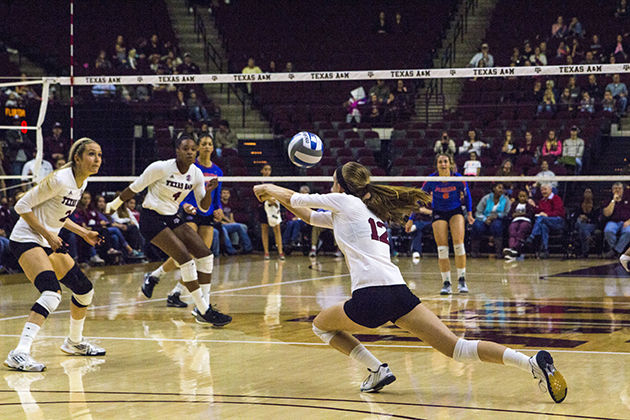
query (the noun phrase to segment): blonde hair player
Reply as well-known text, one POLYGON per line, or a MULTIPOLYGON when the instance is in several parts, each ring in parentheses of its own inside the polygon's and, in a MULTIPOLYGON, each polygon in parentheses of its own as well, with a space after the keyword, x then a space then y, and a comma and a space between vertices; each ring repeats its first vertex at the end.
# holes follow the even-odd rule
MULTIPOLYGON (((212 206, 207 212, 198 211, 194 193, 190 192, 181 205, 185 213, 184 217, 188 225, 199 234, 208 248, 212 246, 214 234, 213 224, 223 219, 223 212, 220 198, 221 194, 221 181, 212 192, 212 206)), ((202 172, 206 178, 223 176, 223 172, 211 159, 214 148, 214 142, 211 136, 206 134, 201 136, 198 141, 198 157, 195 164, 202 172)), ((171 257, 155 270, 145 275, 145 284, 149 283, 148 288, 157 284, 163 275, 177 268, 175 260, 171 257)), ((181 273, 179 269, 175 276, 177 280, 176 285, 167 296, 167 306, 184 308, 188 305, 179 298, 185 290, 181 281, 181 273)), ((209 302, 210 288, 210 282, 200 285, 205 300, 209 302)), ((209 272, 207 274, 211 275, 213 270, 214 255, 210 254, 209 272)))
POLYGON ((370 170, 355 162, 350 162, 336 169, 330 194, 300 194, 288 189, 269 184, 255 185, 254 192, 259 200, 274 198, 278 200, 297 216, 311 225, 333 229, 336 241, 344 255, 350 272, 352 297, 347 301, 325 309, 316 316, 313 322, 313 332, 327 344, 365 365, 370 373, 360 387, 362 392, 376 392, 396 379, 387 364, 381 362, 350 333, 363 327, 376 328, 389 321, 416 336, 442 353, 460 362, 485 361, 513 366, 532 373, 535 379, 545 383, 554 402, 562 402, 566 396, 567 388, 564 378, 555 368, 550 354, 542 349, 532 358, 493 342, 459 338, 445 326, 437 316, 423 306, 418 298, 409 290, 399 270, 390 260, 386 222, 401 220, 421 203, 428 203, 430 196, 420 189, 370 184, 370 170), (329 209, 331 213, 315 212, 313 208, 329 209))
MULTIPOLYGON (((206 183, 202 171, 194 164, 197 154, 197 143, 191 138, 182 134, 175 143, 176 159, 155 162, 148 166, 140 176, 117 197, 107 205, 106 212, 110 213, 148 187, 147 194, 142 204, 140 223, 140 230, 144 238, 162 250, 178 264, 181 271, 182 280, 189 291, 196 306, 194 312, 197 323, 210 323, 215 326, 224 326, 231 322, 231 317, 213 309, 209 302, 204 298, 200 284, 209 284, 211 280, 212 260, 211 253, 199 234, 189 226, 179 212, 180 204, 192 190, 199 208, 202 212, 208 211, 212 203, 212 191, 219 185, 216 178, 206 183)), ((155 283, 143 282, 142 291, 149 299, 152 295, 155 283)))
POLYGON ((96 231, 89 231, 69 219, 86 188, 88 177, 98 172, 102 162, 102 153, 99 144, 88 138, 81 138, 72 145, 69 154, 68 163, 44 178, 41 183, 30 190, 16 203, 15 208, 20 217, 10 236, 10 249, 17 259, 25 274, 41 294, 32 307, 17 347, 11 351, 4 363, 7 367, 21 371, 40 372, 45 370, 45 365, 34 360, 30 354, 33 341, 47 317, 56 310, 61 300, 60 282, 72 291, 70 310, 70 332, 61 347, 62 351, 70 355, 93 356, 105 355, 105 350, 86 341, 82 335, 87 308, 92 302, 94 291, 92 284, 69 254, 58 234, 62 226, 78 235, 91 245, 99 244, 102 239, 96 231))

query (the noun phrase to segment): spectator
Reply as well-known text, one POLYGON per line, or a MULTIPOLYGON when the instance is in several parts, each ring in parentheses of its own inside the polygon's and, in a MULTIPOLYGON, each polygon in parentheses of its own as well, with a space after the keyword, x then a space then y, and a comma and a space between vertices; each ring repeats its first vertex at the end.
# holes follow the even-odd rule
POLYGON ((571 112, 574 111, 574 105, 575 103, 571 96, 570 89, 566 86, 560 96, 558 106, 558 110, 563 111, 571 112))
POLYGON ((464 163, 464 169, 463 174, 466 176, 479 176, 481 172, 482 165, 478 158, 477 154, 474 150, 470 152, 470 159, 464 163))
POLYGON ((252 244, 247 232, 248 228, 245 224, 235 222, 234 215, 230 203, 231 191, 227 188, 223 188, 221 192, 221 202, 223 209, 223 217, 221 220, 221 226, 226 252, 230 255, 234 255, 236 252, 233 245, 237 242, 240 247, 242 255, 252 252, 252 244))
POLYGON ((249 57, 247 63, 247 64, 242 70, 242 74, 255 74, 262 73, 262 71, 260 67, 256 65, 255 60, 253 57, 249 57))
POLYGON ((155 56, 161 57, 166 54, 166 49, 162 43, 160 43, 159 38, 157 34, 152 34, 147 44, 144 48, 144 54, 148 57, 155 56))
MULTIPOLYGON (((496 176, 508 176, 513 177, 522 175, 513 167, 513 162, 509 159, 505 159, 501 164, 499 168, 496 173, 496 176)), ((513 190, 513 182, 511 181, 507 182, 503 181, 503 185, 504 189, 509 196, 513 190)))
POLYGON ((529 61, 529 58, 533 53, 534 52, 529 41, 525 41, 524 44, 523 49, 523 53, 521 56, 520 60, 523 65, 527 61, 529 61))
POLYGON ((376 22, 375 23, 374 28, 374 32, 378 34, 385 34, 390 33, 390 28, 384 11, 380 11, 376 22))
POLYGON ((97 75, 107 74, 112 68, 112 63, 107 59, 106 50, 100 50, 98 55, 95 61, 94 67, 97 75))
POLYGON ((191 117, 195 121, 201 121, 205 122, 209 121, 208 113, 206 109, 198 98, 196 92, 192 88, 187 103, 190 118, 191 117))
POLYGON ((510 222, 509 229, 509 237, 508 248, 503 249, 502 254, 508 261, 512 261, 517 258, 522 256, 523 246, 527 237, 531 232, 535 209, 528 201, 528 195, 526 191, 520 190, 517 196, 517 201, 511 207, 507 217, 510 222))
POLYGON ((463 141, 463 145, 459 147, 459 154, 463 154, 467 153, 476 152, 478 158, 481 154, 481 150, 490 148, 489 144, 477 139, 477 135, 476 131, 472 129, 468 131, 468 139, 463 141))
POLYGON ((180 74, 200 74, 201 72, 199 68, 192 60, 191 54, 187 52, 184 55, 184 59, 182 64, 177 67, 177 72, 180 74))
POLYGON ((124 39, 123 35, 117 35, 114 47, 114 55, 119 62, 121 63, 125 61, 127 56, 127 50, 124 39))
POLYGON ((615 11, 614 16, 617 18, 624 18, 630 15, 630 9, 629 9, 627 4, 627 0, 620 0, 618 5, 615 11))
POLYGON ((584 59, 582 62, 582 64, 597 64, 599 63, 598 59, 596 59, 592 51, 587 51, 585 54, 584 59))
POLYGON ((584 146, 585 144, 583 139, 577 136, 579 130, 577 126, 572 126, 570 130, 570 137, 563 142, 563 146, 562 157, 559 162, 574 168, 576 174, 581 173, 582 167, 582 159, 584 151, 584 146))
POLYGON ((588 187, 584 189, 582 202, 574 212, 571 217, 575 222, 575 227, 577 235, 579 239, 580 247, 578 251, 578 257, 587 259, 590 247, 594 245, 593 234, 597 226, 600 212, 600 209, 594 206, 592 189, 588 187))
POLYGON ((373 95, 376 96, 378 104, 382 104, 386 103, 390 93, 389 87, 385 84, 384 80, 377 80, 376 85, 372 86, 369 91, 368 95, 371 99, 373 95))
POLYGON ((592 53, 590 58, 600 60, 603 48, 600 42, 598 34, 594 34, 591 39, 591 40, 588 51, 592 53))
POLYGON ((137 50, 132 48, 128 52, 128 54, 126 58, 122 63, 123 64, 123 68, 134 73, 138 70, 137 50))
POLYGON ((619 74, 613 74, 613 81, 607 85, 605 90, 610 91, 613 97, 617 102, 618 107, 618 111, 623 115, 626 111, 628 100, 628 90, 625 83, 621 82, 619 74))
POLYGON ((582 113, 586 113, 590 114, 594 113, 595 110, 594 105, 594 99, 590 97, 589 93, 586 91, 582 93, 582 98, 580 102, 579 108, 579 112, 582 113))
POLYGON ((268 69, 267 73, 275 73, 277 72, 276 63, 274 60, 272 60, 269 62, 268 69))
POLYGON ((429 208, 425 206, 420 206, 417 212, 411 214, 405 226, 405 232, 413 234, 411 247, 412 253, 412 260, 418 260, 422 255, 422 243, 423 235, 432 233, 431 228, 433 211, 429 208))
MULTIPOLYGON (((75 211, 72 216, 73 221, 78 224, 89 230, 94 230, 97 226, 96 217, 96 213, 92 213, 90 206, 91 202, 91 194, 86 191, 83 193, 75 211)), ((89 264, 94 265, 102 265, 106 262, 97 253, 95 246, 91 245, 84 241, 77 241, 78 236, 72 232, 68 238, 67 242, 70 249, 74 249, 74 252, 70 251, 70 255, 74 255, 78 256, 87 254, 89 264), (83 252, 79 252, 79 248, 83 250, 83 252)))
POLYGON ((440 139, 436 141, 434 147, 434 151, 436 155, 441 153, 446 154, 452 159, 456 151, 456 146, 454 141, 448 137, 448 131, 443 131, 440 139))
POLYGON ((520 51, 518 47, 514 47, 516 48, 513 48, 513 52, 510 58, 510 64, 515 64, 513 65, 518 66, 522 65, 522 57, 520 51))
POLYGON ((228 120, 221 120, 217 129, 214 140, 216 145, 215 149, 219 157, 223 154, 223 149, 227 149, 238 150, 238 139, 236 135, 231 131, 228 120))
POLYGON ((548 137, 545 141, 542 148, 542 158, 548 157, 548 156, 554 160, 562 155, 562 142, 556 137, 555 130, 549 130, 548 137))
MULTIPOLYGON (((540 178, 555 177, 555 173, 550 170, 548 161, 542 159, 540 167, 540 170, 535 176, 540 178)), ((554 181, 544 181, 550 184, 554 193, 557 193, 558 182, 554 181)), ((531 191, 531 195, 534 196, 536 192, 536 188, 540 186, 542 182, 536 182, 532 187, 531 191)))
POLYGON ((566 44, 564 40, 561 40, 559 44, 556 54, 556 58, 561 59, 563 59, 570 54, 571 50, 569 46, 566 44))
POLYGON ((580 43, 577 38, 573 38, 571 42, 570 51, 569 55, 567 57, 567 64, 569 57, 576 60, 582 58, 584 54, 583 50, 581 47, 580 43))
POLYGON ((572 17, 571 21, 568 27, 568 34, 571 35, 582 38, 583 37, 585 33, 582 25, 576 16, 572 17))
MULTIPOLYGON (((33 150, 32 155, 33 159, 30 160, 25 163, 22 169, 22 177, 24 177, 20 180, 24 183, 28 181, 28 177, 34 175, 34 170, 37 150, 33 150)), ((47 175, 53 172, 53 168, 52 164, 48 161, 43 159, 39 170, 39 179, 43 179, 47 175)), ((25 191, 30 188, 25 185, 23 188, 25 191)))
POLYGON ((178 119, 187 119, 190 113, 185 96, 184 92, 181 90, 177 90, 176 95, 172 96, 171 103, 171 109, 178 119))
POLYGON ((542 82, 539 80, 535 80, 533 87, 528 99, 528 102, 534 102, 538 104, 542 103, 545 91, 543 90, 542 86, 542 82))
POLYGON ((558 16, 556 23, 553 24, 551 28, 551 33, 553 38, 558 38, 562 39, 563 38, 567 35, 568 29, 566 25, 564 23, 563 16, 558 16))
POLYGON ((540 188, 542 196, 541 200, 537 204, 531 199, 527 200, 535 209, 535 222, 531 233, 527 238, 525 242, 526 246, 531 246, 536 238, 541 237, 541 258, 545 259, 549 257, 548 245, 550 232, 564 229, 565 223, 565 211, 563 202, 559 195, 553 193, 551 185, 547 183, 543 183, 540 188))
POLYGON ((505 137, 502 145, 501 152, 502 158, 504 159, 515 156, 518 151, 512 136, 512 130, 505 130, 505 137))
POLYGON ((622 182, 615 182, 612 186, 612 192, 613 196, 610 202, 602 205, 602 210, 603 216, 607 218, 607 222, 605 226, 604 233, 605 238, 610 247, 610 251, 604 256, 607 258, 614 258, 623 253, 630 243, 630 192, 626 191, 622 182))
MULTIPOLYGON (((134 250, 127 242, 120 228, 113 223, 110 216, 106 215, 105 208, 106 210, 106 202, 103 196, 100 195, 95 197, 95 211, 97 212, 98 220, 101 228, 106 230, 109 236, 108 237, 111 241, 111 248, 120 252, 125 252, 126 256, 136 259, 140 259, 145 257, 143 253, 139 250, 134 250)), ((113 254, 109 249, 108 254, 113 254)), ((106 245, 108 244, 106 240, 106 245)))
POLYGON ((547 114, 551 114, 555 113, 556 109, 556 102, 554 94, 551 89, 546 89, 542 100, 539 104, 537 108, 537 114, 541 114, 545 113, 547 114))
POLYGON ((285 66, 284 70, 282 70, 286 73, 290 73, 295 71, 295 69, 293 63, 290 61, 288 61, 285 66))
POLYGON ((344 106, 347 110, 346 121, 347 123, 351 123, 354 118, 356 123, 361 123, 361 115, 360 106, 365 105, 367 101, 366 101, 364 89, 360 87, 351 91, 350 97, 348 101, 344 102, 344 106))
POLYGON ((604 97, 601 102, 603 112, 614 113, 615 113, 616 109, 616 102, 612 95, 612 93, 608 90, 606 90, 605 94, 604 92, 604 97))
POLYGON ((70 140, 66 136, 62 136, 62 126, 60 122, 55 122, 52 129, 52 135, 45 138, 44 141, 44 158, 49 161, 53 162, 61 158, 65 158, 69 152, 70 144, 70 140))
POLYGON ((598 84, 596 77, 593 73, 588 76, 588 83, 585 89, 589 94, 590 96, 596 100, 600 100, 602 97, 602 92, 601 88, 598 84))
MULTIPOLYGON (((113 237, 110 232, 106 227, 109 223, 108 219, 103 213, 99 212, 97 205, 97 200, 91 201, 91 194, 87 191, 82 194, 82 203, 81 207, 77 209, 75 216, 76 220, 84 227, 89 230, 97 231, 105 238, 103 242, 95 247, 92 246, 88 248, 88 254, 90 257, 90 263, 97 265, 104 263, 104 258, 109 257, 115 257, 122 254, 121 243, 117 241, 117 238, 113 237), (84 203, 90 200, 87 205, 84 203)), ((102 209, 105 210, 105 202, 102 196, 102 209)))
POLYGON ((489 46, 486 42, 481 45, 481 51, 475 54, 471 59, 469 63, 469 67, 494 67, 494 60, 493 56, 489 52, 489 46))
POLYGON ((615 58, 617 63, 618 62, 625 62, 627 58, 627 48, 625 45, 624 39, 622 34, 618 34, 616 38, 616 44, 613 50, 612 54, 615 58))
POLYGON ((491 237, 489 244, 494 245, 496 257, 501 257, 503 247, 504 219, 509 211, 511 203, 508 197, 504 193, 503 183, 499 182, 493 185, 492 192, 484 196, 477 205, 475 216, 476 219, 472 227, 471 240, 471 254, 475 257, 479 255, 479 249, 481 236, 490 233, 491 237))
MULTIPOLYGON (((288 248, 292 249, 297 247, 299 242, 302 230, 307 226, 305 222, 294 215, 291 215, 294 217, 290 220, 287 220, 284 231, 282 236, 283 240, 283 245, 285 249, 288 248)), ((310 188, 306 185, 302 185, 299 190, 299 194, 310 194, 310 188)))
POLYGON ((381 111, 384 105, 380 103, 375 93, 370 95, 370 100, 367 105, 368 105, 370 111, 368 115, 368 120, 374 123, 378 123, 382 121, 381 115, 381 111))
POLYGON ((523 143, 519 147, 519 156, 529 156, 529 164, 535 164, 539 157, 540 151, 538 147, 534 144, 533 140, 533 136, 531 131, 526 131, 525 135, 525 139, 523 143))
POLYGON ((573 103, 577 103, 580 100, 581 96, 581 91, 580 87, 577 86, 575 76, 571 76, 569 79, 566 87, 569 89, 571 98, 573 101, 573 103))
MULTIPOLYGON (((6 157, 11 164, 11 174, 16 175, 22 175, 22 168, 35 149, 35 146, 26 133, 23 133, 22 130, 6 130, 6 144, 7 142, 6 157)), ((19 118, 14 118, 12 125, 19 126, 20 122, 19 118)))
POLYGON ((536 47, 533 54, 529 57, 529 61, 533 64, 537 66, 545 66, 549 63, 548 62, 546 55, 541 51, 540 47, 536 47))
POLYGON ((119 207, 111 216, 112 226, 119 228, 126 240, 133 249, 138 251, 131 256, 138 258, 144 258, 144 254, 138 250, 144 249, 145 244, 145 240, 141 234, 139 228, 139 221, 133 214, 133 210, 135 210, 135 200, 133 200, 133 205, 130 200, 119 207))
POLYGON ((391 27, 391 33, 394 34, 406 34, 408 30, 406 22, 403 18, 401 12, 396 12, 395 15, 394 21, 391 27))

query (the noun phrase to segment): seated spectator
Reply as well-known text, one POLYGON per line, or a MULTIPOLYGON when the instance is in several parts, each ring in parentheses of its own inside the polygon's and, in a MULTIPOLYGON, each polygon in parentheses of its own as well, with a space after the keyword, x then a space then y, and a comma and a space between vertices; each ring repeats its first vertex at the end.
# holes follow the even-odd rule
MULTIPOLYGON (((144 249, 145 241, 139 230, 139 223, 137 218, 132 214, 132 210, 130 208, 130 200, 119 207, 111 216, 112 226, 119 228, 122 232, 126 240, 134 250, 139 250, 144 249)), ((135 206, 135 200, 134 200, 131 206, 135 206)), ((143 254, 140 258, 145 256, 143 254)))
MULTIPOLYGON (((242 69, 242 73, 245 74, 253 74, 262 73, 262 71, 260 67, 255 64, 255 60, 253 57, 249 57, 248 60, 247 65, 242 69)), ((251 83, 247 83, 246 85, 248 93, 251 94, 252 92, 252 85, 251 83)))
POLYGON ((267 72, 270 73, 275 73, 278 71, 277 69, 275 60, 271 60, 269 63, 267 72))
POLYGON ((544 94, 545 92, 542 87, 542 82, 539 80, 535 80, 533 87, 529 94, 527 98, 527 102, 536 102, 534 103, 540 104, 543 100, 544 94))
MULTIPOLYGON (((521 175, 521 173, 516 170, 513 166, 511 159, 505 159, 501 164, 499 168, 496 173, 496 176, 510 176, 512 177, 521 175)), ((503 187, 505 191, 508 195, 511 195, 514 187, 514 183, 510 181, 510 182, 501 181, 503 182, 503 187)))
POLYGON ((361 112, 360 107, 366 104, 367 101, 363 87, 359 87, 351 91, 350 97, 343 105, 347 111, 346 120, 347 123, 351 123, 354 118, 356 123, 361 123, 361 112))
POLYGON ((558 111, 566 111, 570 112, 574 111, 575 107, 574 108, 575 103, 571 96, 570 89, 566 86, 559 98, 558 105, 558 111))
POLYGON ((537 114, 541 114, 545 113, 548 114, 552 114, 556 112, 556 102, 555 97, 551 89, 546 89, 544 93, 542 101, 538 105, 537 110, 537 114))
POLYGON ((541 51, 540 47, 536 47, 533 54, 529 57, 529 61, 534 65, 539 66, 545 66, 549 63, 548 62, 546 55, 541 51))
POLYGON ((493 56, 489 52, 489 46, 486 42, 481 45, 481 51, 475 54, 471 59, 469 63, 469 67, 494 67, 494 60, 493 56))
MULTIPOLYGON (((98 226, 96 212, 93 212, 90 207, 91 203, 91 193, 84 191, 75 211, 72 216, 74 221, 81 226, 89 230, 94 230, 98 226)), ((69 236, 72 238, 68 243, 70 248, 74 248, 76 251, 76 255, 80 257, 85 254, 88 258, 88 263, 92 265, 103 265, 106 261, 99 256, 95 247, 84 241, 77 241, 78 236, 73 233, 69 236)))
POLYGON ((98 100, 103 100, 113 98, 116 96, 116 86, 112 84, 97 84, 92 87, 91 92, 93 97, 98 100))
MULTIPOLYGON (((569 55, 565 58, 567 58, 567 63, 569 63, 569 57, 573 60, 577 62, 583 58, 584 52, 582 48, 580 43, 577 38, 573 38, 571 42, 569 55)), ((573 64, 573 61, 571 61, 571 64, 573 64)))
POLYGON ((490 145, 478 139, 477 140, 477 135, 476 131, 472 129, 468 131, 468 139, 463 141, 463 145, 459 147, 459 154, 463 154, 470 153, 474 151, 477 154, 478 158, 481 154, 482 149, 489 149, 490 145))
POLYGON ((248 228, 244 223, 236 223, 230 202, 231 192, 228 188, 223 188, 221 192, 221 202, 223 209, 223 217, 221 220, 221 226, 224 242, 228 255, 232 255, 236 254, 235 244, 239 244, 242 255, 252 252, 252 244, 247 232, 248 228))
POLYGON ((559 44, 556 53, 556 58, 559 59, 564 59, 569 55, 571 51, 569 46, 566 44, 564 40, 561 40, 559 44))
POLYGON ((582 64, 599 64, 600 62, 600 60, 595 58, 595 57, 592 51, 587 51, 584 56, 584 59, 582 60, 582 64))
POLYGON ((481 172, 482 165, 478 158, 476 151, 470 151, 470 159, 464 163, 464 169, 463 174, 466 176, 479 176, 481 172))
POLYGON ((65 158, 68 154, 70 146, 70 139, 66 136, 62 134, 63 130, 60 122, 55 122, 52 129, 52 136, 47 136, 44 140, 44 158, 49 161, 53 162, 60 158, 65 158))
POLYGON ((614 15, 617 18, 624 18, 630 15, 630 10, 628 7, 627 0, 620 0, 616 9, 614 15))
POLYGON ((385 105, 380 103, 376 94, 371 94, 370 99, 367 104, 369 111, 367 117, 370 122, 374 123, 378 123, 382 121, 382 110, 385 105))
POLYGON ((593 193, 590 187, 584 188, 583 199, 581 203, 571 216, 575 223, 575 229, 579 238, 580 248, 577 252, 579 258, 587 258, 589 253, 590 247, 594 245, 593 234, 597 227, 600 213, 600 209, 594 205, 593 198, 593 193))
POLYGON ((595 109, 594 106, 594 99, 590 97, 589 93, 585 91, 585 92, 582 93, 582 98, 579 105, 579 112, 582 113, 586 113, 590 114, 594 113, 595 109))
POLYGON ((184 59, 182 64, 177 67, 178 74, 200 74, 201 72, 199 68, 192 60, 192 55, 188 52, 184 54, 184 59))
POLYGON ((525 139, 523 143, 519 147, 519 156, 527 156, 530 158, 529 163, 531 164, 535 164, 539 158, 540 152, 540 148, 534 144, 533 140, 533 136, 530 130, 525 133, 525 139))
POLYGON ((590 96, 596 100, 598 100, 602 98, 602 92, 601 88, 598 84, 596 77, 593 73, 588 76, 588 83, 585 89, 589 94, 590 96))
POLYGON ((456 146, 454 140, 450 139, 447 131, 443 131, 440 139, 435 142, 434 146, 434 150, 435 154, 442 153, 449 155, 452 159, 456 150, 456 146))
POLYGON ((568 32, 568 28, 567 27, 564 23, 563 16, 558 16, 556 23, 553 24, 551 28, 551 33, 553 38, 557 38, 561 39, 565 37, 566 36, 568 32))
POLYGON ((570 130, 570 137, 563 142, 563 147, 562 156, 559 160, 560 163, 573 168, 576 174, 581 173, 582 167, 582 159, 584 151, 584 140, 577 136, 579 130, 577 126, 572 126, 570 130))
POLYGON ((422 240, 424 234, 431 234, 432 217, 433 211, 429 208, 425 206, 420 206, 417 212, 411 214, 405 226, 405 233, 412 233, 412 242, 411 247, 412 255, 412 259, 419 259, 422 255, 422 240))
POLYGON ((504 193, 503 183, 498 182, 493 185, 492 192, 484 196, 477 205, 475 216, 476 219, 472 227, 471 240, 471 254, 474 258, 479 255, 479 249, 481 236, 490 232, 491 238, 489 243, 494 245, 496 255, 500 258, 503 248, 504 219, 509 211, 511 203, 508 197, 504 193))
POLYGON ((388 22, 384 11, 380 11, 376 23, 375 21, 373 32, 379 34, 385 34, 390 33, 390 27, 388 22))
POLYGON ((624 82, 620 82, 620 74, 613 74, 613 81, 607 85, 605 90, 610 91, 613 97, 617 102, 618 110, 621 114, 625 114, 628 102, 628 90, 624 82))
POLYGON ((287 61, 283 70, 286 73, 290 73, 296 71, 294 66, 292 62, 291 61, 287 61))
POLYGON ((603 98, 601 102, 603 112, 615 113, 616 111, 616 102, 612 95, 612 93, 608 90, 606 90, 606 91, 603 98))
POLYGON ((579 86, 577 86, 575 76, 571 76, 569 79, 566 87, 569 89, 571 98, 572 99, 574 104, 578 104, 577 103, 581 98, 581 90, 579 86))
POLYGON ((131 247, 126 240, 121 230, 122 225, 117 223, 113 222, 110 216, 106 215, 106 199, 100 195, 95 197, 94 203, 95 203, 94 207, 97 214, 97 220, 100 228, 106 230, 109 235, 108 238, 111 242, 106 241, 106 245, 110 245, 112 247, 106 252, 111 255, 111 248, 117 251, 124 252, 126 256, 136 259, 146 258, 144 254, 140 249, 136 250, 131 247))
POLYGON ((562 155, 562 142, 556 138, 555 130, 549 130, 548 137, 545 141, 542 147, 542 158, 548 157, 555 158, 553 159, 555 162, 555 159, 562 155))
POLYGON ((528 201, 528 195, 526 191, 520 190, 517 196, 517 201, 512 204, 506 219, 510 221, 509 230, 509 237, 508 248, 503 249, 502 254, 508 261, 512 261, 517 258, 522 257, 524 243, 532 228, 532 222, 534 218, 534 207, 528 201))
MULTIPOLYGON (((7 130, 5 136, 6 143, 5 154, 6 159, 11 165, 11 174, 16 175, 22 175, 22 169, 27 160, 32 156, 35 149, 35 145, 30 139, 28 135, 20 130, 7 130)), ((20 126, 20 119, 13 119, 13 126, 20 126)))
POLYGON ((214 140, 216 146, 215 148, 216 152, 219 157, 223 154, 223 149, 227 149, 238 150, 238 139, 236 135, 231 131, 228 120, 221 120, 219 123, 218 129, 216 130, 214 140))
POLYGON ((513 48, 513 52, 510 58, 510 64, 514 64, 516 66, 520 66, 523 64, 522 61, 522 57, 520 51, 518 47, 514 47, 516 48, 513 48))
POLYGON ((171 97, 171 102, 170 106, 171 110, 177 119, 187 119, 189 114, 187 102, 185 97, 185 93, 181 90, 177 90, 174 96, 171 97))
POLYGON ((147 57, 156 56, 160 57, 166 54, 166 49, 163 43, 160 42, 158 35, 154 33, 151 36, 148 43, 143 48, 144 53, 147 57))
MULTIPOLYGON (((555 173, 549 170, 549 163, 545 160, 541 160, 540 170, 535 176, 540 178, 547 177, 554 177, 555 173)), ((545 183, 549 183, 552 187, 552 192, 557 193, 558 181, 545 181, 545 183)), ((536 193, 537 189, 541 184, 543 182, 536 182, 531 188, 530 192, 533 197, 536 193)))
POLYGON ((630 190, 625 190, 623 182, 615 182, 612 186, 612 198, 610 202, 602 204, 602 215, 608 219, 604 229, 604 235, 606 240, 610 247, 610 251, 606 254, 606 258, 617 258, 630 244, 630 190))
POLYGON ((198 98, 196 92, 192 89, 191 89, 187 103, 188 108, 189 112, 189 116, 195 121, 201 121, 205 122, 209 121, 208 113, 206 109, 198 98))
POLYGON ((565 225, 565 211, 563 202, 559 195, 553 193, 551 185, 547 183, 543 183, 540 188, 542 197, 537 204, 531 199, 528 200, 529 204, 535 207, 535 221, 531 233, 527 238, 525 242, 525 246, 531 246, 539 236, 541 239, 540 249, 541 253, 540 258, 545 259, 549 257, 548 246, 550 232, 555 231, 563 230, 565 225))
POLYGON ((111 71, 112 67, 112 63, 107 59, 106 50, 100 50, 98 55, 95 61, 94 67, 96 75, 102 75, 107 74, 111 71))
POLYGON ((624 38, 622 34, 618 34, 616 38, 616 42, 615 46, 612 50, 612 54, 615 58, 617 62, 625 62, 628 56, 627 53, 628 49, 625 43, 624 38))
MULTIPOLYGON (((292 218, 287 217, 287 222, 282 236, 283 238, 283 245, 285 249, 287 248, 292 249, 297 247, 299 243, 302 231, 307 225, 304 221, 298 218, 291 214, 292 218)), ((310 188, 306 185, 300 186, 299 193, 302 194, 310 194, 310 188)))
POLYGON ((572 35, 578 37, 583 37, 585 33, 582 25, 578 18, 574 16, 572 18, 568 27, 568 35, 572 35))
POLYGON ((401 13, 396 11, 394 21, 391 26, 391 33, 394 34, 404 34, 408 32, 408 28, 406 22, 403 18, 401 13))
POLYGON ((385 84, 384 80, 377 80, 376 85, 372 86, 369 91, 368 94, 372 101, 382 105, 386 103, 390 93, 389 87, 385 84), (373 96, 377 97, 375 102, 373 96))
POLYGON ((501 153, 502 158, 507 158, 512 157, 516 155, 518 151, 512 136, 512 130, 505 130, 505 137, 502 144, 501 153))

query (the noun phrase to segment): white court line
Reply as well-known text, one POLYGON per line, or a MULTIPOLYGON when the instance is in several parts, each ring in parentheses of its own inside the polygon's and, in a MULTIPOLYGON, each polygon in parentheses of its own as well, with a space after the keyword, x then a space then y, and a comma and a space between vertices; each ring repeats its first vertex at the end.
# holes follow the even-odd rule
MULTIPOLYGON (((341 275, 325 276, 298 280, 294 280, 278 283, 273 283, 229 289, 211 292, 211 295, 223 293, 228 293, 243 290, 248 290, 274 286, 292 284, 311 281, 329 279, 333 278, 349 276, 349 274, 339 274, 341 275)), ((150 299, 138 301, 130 303, 113 304, 96 306, 89 307, 88 310, 93 311, 98 309, 120 307, 129 307, 152 302, 166 301, 166 298, 157 298, 155 299, 150 299)), ((24 315, 2 318, 0 318, 0 322, 3 321, 23 318, 27 318, 29 314, 24 315)), ((51 315, 53 315, 69 313, 71 311, 69 310, 54 311, 51 315)))
MULTIPOLYGON (((100 340, 123 341, 142 341, 196 343, 235 344, 292 345, 329 347, 328 344, 315 342, 291 342, 269 341, 245 340, 227 340, 205 339, 186 339, 164 338, 138 337, 103 337, 93 336, 85 338, 100 340)), ((578 350, 565 350, 551 349, 551 352, 555 352, 579 354, 613 355, 630 356, 630 352, 618 352, 578 350)), ((433 347, 424 345, 409 345, 391 344, 393 345, 364 343, 365 347, 392 348, 421 349, 433 349, 433 347)), ((38 339, 65 339, 67 336, 50 336, 38 335, 38 339)), ((20 338, 19 334, 0 334, 0 337, 20 338)), ((536 352, 540 349, 524 349, 518 348, 518 352, 536 352)))

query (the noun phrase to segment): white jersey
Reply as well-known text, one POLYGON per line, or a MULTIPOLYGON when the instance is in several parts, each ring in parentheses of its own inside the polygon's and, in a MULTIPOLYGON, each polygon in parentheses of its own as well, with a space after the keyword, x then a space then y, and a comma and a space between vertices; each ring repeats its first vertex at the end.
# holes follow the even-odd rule
MULTIPOLYGON (((76 208, 87 185, 87 178, 81 186, 77 185, 72 168, 68 167, 55 172, 48 181, 41 183, 30 190, 15 204, 15 211, 20 215, 32 211, 41 224, 50 232, 58 234, 67 219, 76 208)), ((11 234, 10 240, 18 242, 35 242, 44 247, 50 247, 49 243, 38 233, 30 227, 24 219, 20 217, 11 234)))
MULTIPOLYGON (((162 215, 173 215, 178 212, 180 203, 184 200, 191 190, 194 191, 195 199, 199 204, 206 194, 203 173, 196 165, 192 164, 186 173, 181 174, 174 159, 164 161, 157 161, 148 166, 136 181, 133 182, 129 187, 133 192, 138 193, 148 187, 148 192, 142 204, 143 208, 150 209, 162 215)), ((208 210, 199 208, 204 212, 208 210)))
POLYGON ((291 198, 291 205, 295 207, 303 207, 328 210, 332 212, 311 212, 310 223, 316 226, 333 229, 336 242, 343 254, 350 271, 352 291, 367 287, 406 284, 397 266, 391 262, 386 225, 357 197, 343 193, 315 194, 302 194, 294 193, 291 198))

